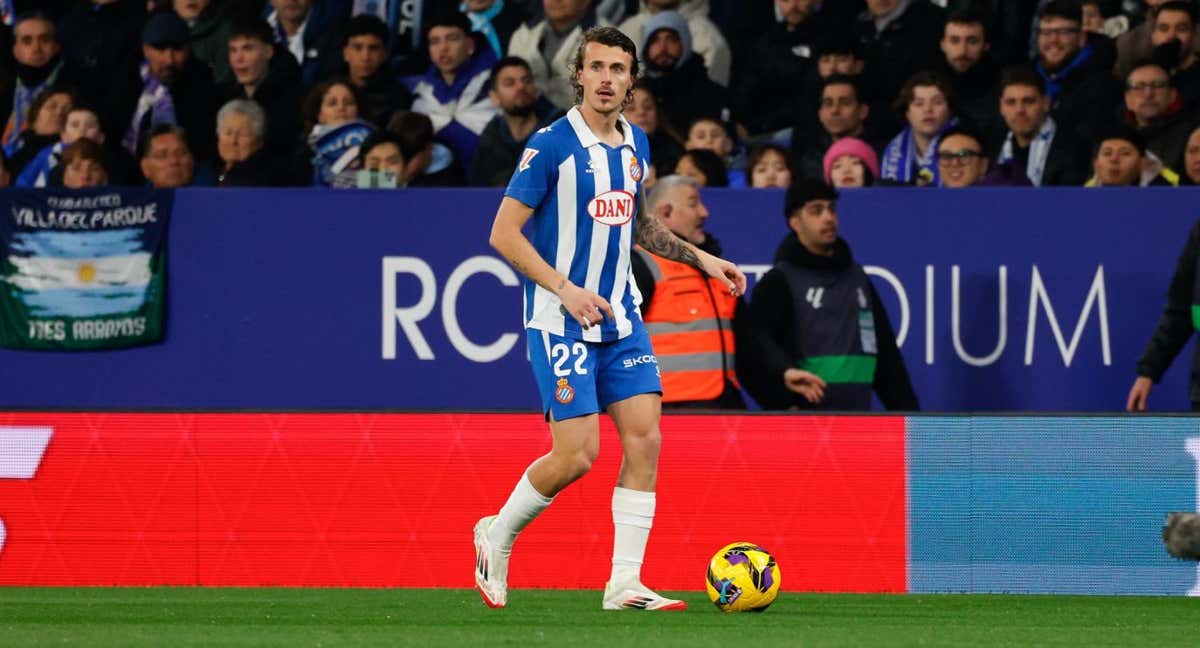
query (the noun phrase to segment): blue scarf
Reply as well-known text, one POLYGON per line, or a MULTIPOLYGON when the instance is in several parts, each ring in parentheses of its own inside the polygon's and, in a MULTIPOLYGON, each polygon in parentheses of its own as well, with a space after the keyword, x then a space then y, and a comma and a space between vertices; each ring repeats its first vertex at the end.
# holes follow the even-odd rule
POLYGON ((488 41, 497 59, 504 57, 504 50, 497 33, 491 22, 504 9, 504 0, 495 0, 492 6, 483 12, 474 12, 468 11, 466 1, 460 4, 459 11, 465 13, 471 21, 473 31, 481 33, 488 41))
POLYGON ((41 150, 37 155, 21 172, 14 183, 15 187, 44 187, 48 185, 50 172, 57 166, 65 145, 60 141, 41 150))
POLYGON ((881 178, 906 184, 937 185, 940 180, 935 152, 943 134, 958 123, 957 118, 951 118, 932 139, 925 157, 920 157, 916 147, 915 139, 911 125, 904 128, 885 148, 881 162, 881 178))
POLYGON ((360 144, 375 130, 372 125, 363 121, 357 120, 330 126, 316 125, 308 138, 308 143, 314 155, 311 160, 313 169, 313 186, 327 187, 332 185, 335 177, 341 172, 352 168, 357 162, 360 144))
POLYGON ((1087 44, 1080 51, 1066 66, 1054 73, 1047 72, 1040 60, 1035 67, 1043 78, 1046 86, 1046 95, 1054 102, 1061 91, 1061 81, 1067 77, 1071 72, 1083 66, 1091 57, 1094 51, 1091 45, 1087 44))

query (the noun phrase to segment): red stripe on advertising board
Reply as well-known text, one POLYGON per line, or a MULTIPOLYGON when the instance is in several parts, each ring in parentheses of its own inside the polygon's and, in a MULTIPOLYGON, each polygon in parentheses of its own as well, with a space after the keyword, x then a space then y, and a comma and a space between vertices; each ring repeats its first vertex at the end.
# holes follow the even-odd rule
MULTIPOLYGON (((0 479, 0 516, 8 535, 0 551, 0 585, 159 585, 470 587, 473 562, 470 531, 475 519, 498 509, 527 465, 551 446, 540 416, 515 414, 234 414, 0 413, 0 436, 7 426, 47 426, 54 432, 33 479, 0 479)), ((710 553, 731 541, 746 540, 766 546, 780 563, 785 591, 903 592, 905 587, 904 419, 899 417, 668 416, 664 417, 657 514, 644 567, 646 583, 662 589, 700 590, 710 553)), ((608 575, 612 539, 611 496, 621 454, 616 431, 605 417, 601 431, 601 453, 591 473, 559 495, 552 507, 529 527, 516 544, 509 583, 512 587, 601 588, 608 575)))

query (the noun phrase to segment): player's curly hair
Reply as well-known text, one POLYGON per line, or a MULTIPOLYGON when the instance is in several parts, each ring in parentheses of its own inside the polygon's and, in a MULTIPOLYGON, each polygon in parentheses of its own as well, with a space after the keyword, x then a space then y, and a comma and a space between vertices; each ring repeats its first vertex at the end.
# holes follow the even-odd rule
POLYGON ((607 46, 619 48, 629 54, 632 60, 631 73, 631 83, 622 105, 622 110, 632 102, 634 84, 640 77, 640 66, 636 46, 631 39, 615 27, 605 26, 594 26, 585 32, 575 56, 571 71, 571 82, 575 92, 575 104, 581 104, 583 95, 583 88, 579 81, 579 74, 584 64, 583 59, 586 46, 590 43, 596 43, 607 46))

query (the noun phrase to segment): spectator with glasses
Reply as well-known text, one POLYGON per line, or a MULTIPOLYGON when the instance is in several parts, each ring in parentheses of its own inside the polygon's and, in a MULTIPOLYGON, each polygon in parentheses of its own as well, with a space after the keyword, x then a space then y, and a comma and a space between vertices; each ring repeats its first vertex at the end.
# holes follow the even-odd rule
POLYGON ((1175 161, 1182 155, 1187 137, 1193 124, 1191 116, 1182 109, 1178 91, 1173 85, 1166 69, 1154 62, 1143 62, 1132 69, 1126 80, 1124 99, 1124 123, 1139 132, 1146 140, 1147 149, 1164 161, 1175 161))
POLYGON ((977 186, 1033 186, 1022 170, 1011 161, 991 167, 982 136, 967 128, 961 126, 950 129, 943 134, 937 146, 936 158, 939 169, 939 186, 947 188, 963 188, 977 186))
POLYGON ((1073 128, 1086 140, 1094 139, 1095 134, 1110 126, 1112 121, 1110 112, 1117 103, 1117 85, 1109 69, 1105 67, 1095 47, 1088 43, 1087 34, 1082 28, 1082 13, 1077 0, 1051 0, 1042 10, 1036 30, 1037 56, 1036 69, 1045 81, 1046 94, 1051 102, 1051 112, 1060 128, 1073 128))

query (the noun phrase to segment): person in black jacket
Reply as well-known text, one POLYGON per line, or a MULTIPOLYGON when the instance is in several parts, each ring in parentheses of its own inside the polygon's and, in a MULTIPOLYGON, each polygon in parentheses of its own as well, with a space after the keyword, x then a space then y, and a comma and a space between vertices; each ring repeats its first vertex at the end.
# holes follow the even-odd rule
POLYGON ((361 14, 350 19, 341 31, 339 63, 329 68, 327 78, 346 77, 356 88, 364 100, 359 112, 363 118, 380 127, 385 127, 395 112, 407 110, 413 102, 412 94, 386 67, 388 56, 388 34, 386 24, 376 16, 361 14))
POLYGON ((128 62, 125 67, 108 77, 109 89, 100 106, 102 129, 110 135, 110 144, 118 144, 129 154, 136 154, 140 140, 153 124, 168 123, 182 127, 187 132, 189 149, 197 160, 207 163, 215 157, 215 143, 212 132, 218 105, 212 72, 207 65, 191 56, 188 46, 189 36, 187 25, 173 11, 153 15, 146 23, 142 32, 142 59, 128 62))
POLYGON ((139 36, 145 21, 145 0, 111 0, 107 2, 76 2, 71 11, 60 21, 58 30, 63 56, 79 75, 79 95, 82 100, 94 105, 109 94, 113 72, 124 68, 140 56, 139 36))
MULTIPOLYGON (((1144 411, 1153 385, 1157 383, 1195 331, 1194 311, 1200 307, 1200 296, 1197 292, 1197 261, 1200 256, 1200 222, 1190 231, 1176 265, 1176 269, 1168 289, 1165 308, 1157 326, 1136 366, 1136 378, 1127 397, 1126 410, 1131 412, 1144 411)), ((1193 353, 1189 395, 1192 411, 1200 411, 1200 346, 1193 353)))
POLYGON ((803 179, 794 182, 787 191, 784 211, 790 231, 776 252, 776 264, 755 286, 749 308, 751 336, 758 350, 754 363, 763 367, 764 375, 745 386, 765 409, 793 409, 870 410, 872 390, 889 410, 917 410, 919 406, 885 309, 862 267, 856 263, 846 242, 838 236, 837 191, 820 180, 803 179))
POLYGON ((647 23, 641 49, 646 63, 646 84, 660 103, 661 112, 671 124, 682 127, 692 123, 696 118, 707 117, 727 122, 730 115, 730 104, 727 90, 710 79, 701 57, 695 55, 691 48, 691 34, 686 21, 677 11, 663 11, 653 15, 647 23))
POLYGON ((817 41, 827 27, 813 11, 816 2, 792 2, 782 21, 772 23, 769 29, 757 39, 742 67, 735 105, 738 121, 753 134, 776 132, 792 126, 796 115, 806 107, 803 103, 805 86, 816 79, 816 63, 817 41))
POLYGON ((954 11, 948 16, 940 44, 942 56, 936 69, 949 80, 957 98, 957 115, 985 135, 993 137, 1002 126, 999 113, 999 85, 1000 67, 992 60, 986 17, 975 11, 954 11))
POLYGON ((996 160, 997 166, 1014 161, 1017 167, 1025 170, 1025 174, 1035 186, 1080 186, 1090 174, 1091 148, 1089 143, 1080 139, 1073 129, 1063 127, 1050 113, 1050 101, 1045 92, 1044 79, 1036 72, 1025 65, 1006 69, 1002 75, 1000 109, 1007 131, 999 148, 1000 152, 996 160))
POLYGON ((927 0, 867 0, 867 10, 860 14, 854 24, 854 33, 865 49, 867 68, 878 91, 878 99, 886 104, 894 100, 905 81, 919 71, 931 69, 938 58, 938 43, 943 33, 944 11, 927 0))
POLYGON ((217 115, 217 141, 218 159, 214 169, 217 187, 243 186, 254 187, 283 185, 287 166, 278 164, 264 147, 267 117, 261 106, 252 100, 234 99, 222 106, 217 115))
POLYGON ((1101 46, 1104 37, 1098 34, 1096 43, 1089 42, 1087 33, 1082 28, 1082 13, 1078 2, 1071 0, 1052 0, 1042 10, 1036 32, 1038 53, 1036 68, 1045 81, 1046 95, 1050 98, 1052 115, 1061 129, 1073 129, 1084 141, 1092 141, 1098 133, 1107 129, 1114 122, 1113 111, 1120 99, 1119 84, 1112 76, 1113 55, 1101 46))
POLYGON ((491 100, 502 112, 490 121, 481 133, 476 151, 471 161, 468 178, 471 185, 501 187, 507 186, 528 140, 534 131, 549 124, 561 114, 556 107, 543 97, 535 84, 532 71, 528 63, 518 57, 506 57, 497 62, 492 69, 489 84, 491 88, 489 95, 491 100))
POLYGON ((233 23, 228 41, 230 66, 233 72, 234 80, 219 87, 219 94, 223 103, 236 99, 250 99, 259 104, 266 113, 266 130, 265 149, 271 157, 284 158, 291 152, 301 128, 300 107, 302 96, 301 73, 299 65, 287 51, 274 44, 274 34, 263 18, 246 16, 233 23))

